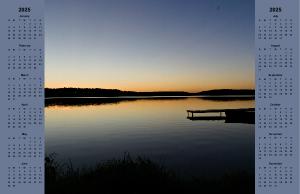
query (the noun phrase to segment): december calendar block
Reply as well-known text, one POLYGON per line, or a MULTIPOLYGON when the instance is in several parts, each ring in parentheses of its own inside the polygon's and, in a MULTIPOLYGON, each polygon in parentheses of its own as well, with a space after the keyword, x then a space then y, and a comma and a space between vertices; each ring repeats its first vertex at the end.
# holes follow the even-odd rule
POLYGON ((43 170, 42 166, 34 166, 30 165, 27 163, 23 163, 19 166, 9 166, 7 169, 7 187, 11 188, 20 187, 25 187, 23 186, 34 184, 34 185, 43 183, 43 170))

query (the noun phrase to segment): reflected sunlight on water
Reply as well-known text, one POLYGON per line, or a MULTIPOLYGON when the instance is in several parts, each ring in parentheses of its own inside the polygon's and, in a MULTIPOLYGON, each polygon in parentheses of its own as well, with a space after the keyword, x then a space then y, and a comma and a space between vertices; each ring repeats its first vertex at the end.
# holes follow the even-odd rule
POLYGON ((201 98, 177 98, 169 99, 138 99, 127 101, 119 101, 115 103, 106 103, 89 105, 73 106, 48 106, 45 111, 46 125, 46 153, 56 152, 61 159, 71 159, 76 166, 89 165, 116 157, 122 156, 124 152, 128 152, 133 155, 140 155, 148 157, 186 174, 197 174, 202 173, 213 174, 222 173, 228 170, 241 170, 254 171, 254 125, 248 124, 240 124, 224 123, 224 121, 191 121, 186 118, 187 114, 186 109, 212 109, 235 108, 247 108, 254 107, 254 100, 209 100, 201 98))

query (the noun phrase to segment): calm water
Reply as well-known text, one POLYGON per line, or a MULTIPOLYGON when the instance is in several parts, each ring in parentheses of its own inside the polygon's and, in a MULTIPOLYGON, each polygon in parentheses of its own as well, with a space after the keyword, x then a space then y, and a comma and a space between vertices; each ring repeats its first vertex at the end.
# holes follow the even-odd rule
POLYGON ((71 159, 75 166, 89 166, 102 161, 123 156, 124 152, 129 152, 132 156, 137 155, 145 156, 161 163, 186 175, 193 175, 208 174, 213 175, 231 171, 245 170, 250 172, 254 171, 254 125, 248 124, 232 124, 221 121, 191 121, 186 118, 186 109, 241 108, 254 107, 254 100, 248 100, 221 101, 196 98, 182 98, 180 99, 141 99, 126 101, 110 102, 86 105, 63 105, 47 106, 45 111, 46 117, 46 153, 58 153, 58 158, 64 160, 71 159))

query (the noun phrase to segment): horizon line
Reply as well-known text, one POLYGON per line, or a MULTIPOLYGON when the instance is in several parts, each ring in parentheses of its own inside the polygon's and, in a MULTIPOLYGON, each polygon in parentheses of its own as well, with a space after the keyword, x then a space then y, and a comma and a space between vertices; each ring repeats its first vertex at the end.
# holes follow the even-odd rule
POLYGON ((198 91, 193 92, 189 92, 182 90, 160 90, 154 91, 156 90, 148 91, 144 91, 128 90, 124 90, 116 88, 104 88, 86 87, 53 87, 55 88, 49 87, 45 87, 45 89, 95 89, 112 90, 117 90, 125 92, 146 92, 144 93, 151 92, 177 92, 192 93, 196 93, 209 91, 222 90, 255 90, 255 88, 242 88, 238 89, 226 88, 213 89, 198 91))

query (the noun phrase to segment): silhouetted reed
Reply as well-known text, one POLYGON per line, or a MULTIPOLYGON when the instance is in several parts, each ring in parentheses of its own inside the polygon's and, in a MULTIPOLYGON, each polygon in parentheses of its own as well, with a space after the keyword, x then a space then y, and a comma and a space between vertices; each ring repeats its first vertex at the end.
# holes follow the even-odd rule
POLYGON ((46 157, 45 162, 46 184, 46 194, 128 194, 158 194, 162 193, 166 194, 170 193, 193 194, 218 194, 222 193, 239 194, 250 194, 254 193, 254 176, 244 172, 232 172, 216 178, 195 177, 185 178, 181 177, 171 170, 148 159, 140 157, 133 158, 127 153, 120 159, 113 159, 99 164, 92 168, 74 168, 71 161, 63 164, 56 161, 55 153, 46 157))

